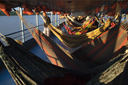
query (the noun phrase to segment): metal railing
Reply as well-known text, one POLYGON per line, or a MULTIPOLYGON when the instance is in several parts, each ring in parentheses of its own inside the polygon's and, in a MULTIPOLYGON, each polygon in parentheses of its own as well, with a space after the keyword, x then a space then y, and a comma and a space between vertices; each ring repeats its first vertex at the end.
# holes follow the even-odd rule
MULTIPOLYGON (((22 30, 11 33, 4 35, 5 36, 10 37, 15 40, 19 40, 23 42, 23 43, 32 38, 33 38, 28 29, 23 29, 25 30, 22 30), (25 41, 24 42, 22 41, 23 39, 22 35, 23 37, 22 32, 24 32, 24 39, 25 41)), ((57 23, 55 22, 59 22, 58 24, 62 23, 63 22, 65 21, 63 20, 60 22, 60 20, 55 20, 57 21, 50 22, 55 26, 57 26, 57 23)), ((44 28, 43 24, 39 25, 34 27, 39 27, 37 28, 41 30, 42 29, 43 31, 43 26, 44 28), (40 29, 40 27, 41 27, 41 28, 40 29)))
MULTIPOLYGON (((15 41, 15 39, 18 40, 22 41, 22 43, 26 42, 26 41, 31 39, 32 38, 33 38, 28 29, 27 28, 25 29, 23 24, 22 19, 20 25, 21 25, 21 29, 22 30, 18 31, 4 35, 5 36, 13 38, 15 41)), ((63 19, 59 19, 59 14, 58 16, 58 20, 56 20, 56 14, 55 15, 55 20, 53 21, 52 21, 53 16, 52 18, 53 15, 51 11, 51 22, 52 20, 51 24, 54 24, 52 25, 56 26, 65 21, 64 19, 62 20, 63 19), (60 20, 61 20, 61 21, 60 22, 60 20), (57 22, 58 22, 58 23, 57 24, 57 22)), ((34 26, 41 30, 42 28, 42 32, 44 27, 42 23, 40 26, 38 22, 39 20, 38 21, 39 17, 37 14, 36 17, 36 26, 34 26)), ((21 17, 22 15, 22 7, 19 7, 20 13, 21 17)), ((33 28, 32 26, 30 29, 33 28)))

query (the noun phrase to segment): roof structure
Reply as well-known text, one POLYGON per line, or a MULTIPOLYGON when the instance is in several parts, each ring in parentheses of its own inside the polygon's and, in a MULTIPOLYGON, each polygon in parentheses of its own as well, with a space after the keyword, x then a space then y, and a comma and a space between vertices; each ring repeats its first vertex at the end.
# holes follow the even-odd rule
POLYGON ((15 7, 17 7, 24 3, 26 3, 30 4, 32 8, 34 8, 39 5, 46 5, 53 9, 57 9, 59 10, 72 12, 77 11, 86 11, 97 8, 97 7, 101 7, 102 5, 111 4, 112 4, 118 1, 123 1, 121 0, 0 0, 0 2, 3 1, 5 1, 11 4, 15 7))

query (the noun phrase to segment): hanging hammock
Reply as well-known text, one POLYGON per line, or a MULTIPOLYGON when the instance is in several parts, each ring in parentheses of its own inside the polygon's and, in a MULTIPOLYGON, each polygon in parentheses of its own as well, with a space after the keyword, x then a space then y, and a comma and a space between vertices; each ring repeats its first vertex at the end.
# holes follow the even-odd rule
POLYGON ((120 74, 122 73, 128 60, 127 58, 128 54, 121 54, 116 57, 105 64, 97 66, 93 68, 88 69, 79 71, 66 69, 64 68, 59 67, 46 62, 41 59, 27 50, 27 49, 22 46, 14 41, 13 39, 6 37, 4 37, 5 40, 7 44, 7 46, 4 46, 0 41, 0 57, 13 79, 17 85, 33 85, 54 84, 58 85, 67 84, 85 84, 89 85, 100 84, 106 84, 110 82, 114 79, 120 74))
MULTIPOLYGON (((74 29, 75 27, 72 29, 74 30, 68 31, 68 33, 74 35, 78 35, 86 33, 88 30, 89 29, 91 29, 91 27, 95 22, 95 20, 91 21, 91 20, 87 22, 84 27, 82 26, 83 27, 79 27, 79 29, 74 29), (71 33, 69 33, 69 32, 70 32, 71 33)), ((71 23, 67 21, 66 23, 71 27, 73 27, 73 26, 68 23, 71 23)), ((77 26, 77 28, 78 28, 78 27, 77 26)))
POLYGON ((75 48, 87 43, 88 42, 89 42, 94 39, 105 31, 102 29, 106 28, 105 29, 109 26, 106 27, 102 26, 93 31, 89 32, 85 34, 79 35, 71 35, 63 32, 55 27, 51 24, 49 25, 48 26, 52 32, 56 35, 59 40, 64 43, 67 47, 74 48, 75 48))
POLYGON ((78 31, 78 32, 75 33, 75 35, 85 34, 90 28, 91 30, 91 26, 95 23, 95 20, 93 20, 93 21, 89 23, 86 27, 86 28, 83 29, 78 31))
POLYGON ((86 28, 86 26, 90 23, 92 19, 89 20, 84 22, 82 26, 74 26, 74 23, 70 21, 66 16, 65 18, 67 19, 66 23, 71 27, 74 29, 82 29, 86 28))
MULTIPOLYGON (((86 82, 90 85, 91 84, 97 84, 104 83, 106 84, 111 81, 117 76, 121 73, 122 73, 127 62, 127 54, 125 57, 125 54, 120 55, 112 59, 108 62, 104 64, 91 69, 93 66, 88 64, 89 63, 84 63, 80 61, 74 57, 67 51, 60 46, 53 42, 50 38, 46 36, 40 31, 31 24, 16 11, 16 12, 21 19, 32 34, 35 39, 36 39, 38 43, 45 52, 46 53, 48 52, 51 53, 52 55, 47 54, 45 54, 52 58, 54 54, 55 55, 57 55, 58 60, 61 60, 61 58, 63 62, 60 63, 59 61, 57 62, 57 66, 62 65, 62 63, 68 64, 64 66, 69 69, 64 69, 47 63, 28 51, 22 46, 18 44, 10 38, 4 37, 6 42, 7 42, 8 46, 3 46, 1 42, 0 44, 1 44, 0 52, 1 58, 7 68, 12 76, 14 80, 17 84, 46 84, 51 82, 46 82, 50 80, 57 81, 53 79, 59 79, 63 81, 66 75, 66 81, 67 81, 73 78, 75 77, 71 77, 68 74, 68 78, 70 79, 67 79, 66 73, 68 73, 78 78, 79 77, 83 76, 86 77, 88 74, 90 79, 84 80, 84 85, 86 80, 86 82), (91 74, 95 75, 93 76, 95 77, 91 78, 91 74), (68 70, 70 69, 76 69, 74 70, 68 70), (54 52, 52 51, 56 52, 53 54, 52 53, 54 52), (32 29, 32 30, 30 29, 31 27, 32 29), (44 81, 44 82, 41 81, 45 80, 44 81), (69 62, 64 62, 67 61, 69 62), (51 52, 50 50, 51 48, 51 52)), ((75 81, 77 80, 73 80, 73 82, 75 81)))
POLYGON ((48 26, 50 29, 57 37, 62 43, 68 47, 73 48, 75 48, 87 43, 88 42, 89 42, 94 39, 98 36, 104 32, 105 32, 106 29, 110 24, 111 23, 109 19, 106 21, 106 24, 92 31, 85 34, 79 35, 71 35, 67 33, 63 32, 62 31, 58 29, 54 26, 51 24, 48 25, 48 26))
POLYGON ((81 26, 85 23, 80 23, 73 19, 68 15, 67 16, 68 20, 69 19, 77 25, 81 26))
POLYGON ((64 22, 63 25, 67 32, 72 35, 73 34, 74 34, 71 29, 67 26, 66 26, 64 22))
POLYGON ((83 61, 82 63, 81 61, 77 59, 71 54, 66 50, 56 43, 51 39, 44 34, 32 24, 25 19, 24 17, 19 14, 19 12, 15 11, 19 17, 23 22, 28 29, 32 35, 33 37, 39 45, 41 48, 45 53, 48 58, 51 62, 53 64, 58 66, 67 68, 72 69, 79 70, 83 69, 87 69, 89 67, 85 65, 83 61))
POLYGON ((77 16, 75 20, 80 23, 83 23, 85 20, 87 16, 88 15, 83 15, 85 16, 77 16))
MULTIPOLYGON (((73 66, 77 67, 75 66, 80 67, 80 66, 83 67, 84 65, 85 64, 79 65, 79 63, 80 61, 79 61, 75 58, 73 58, 75 57, 60 46, 58 45, 49 38, 45 36, 42 32, 35 28, 22 17, 19 15, 21 19, 22 19, 25 24, 27 23, 26 27, 27 26, 32 26, 31 29, 32 27, 34 31, 31 31, 29 27, 28 28, 29 30, 32 34, 35 39, 42 49, 43 50, 44 50, 46 54, 50 61, 54 64, 62 67, 72 68, 73 66), (70 66, 65 64, 68 63, 72 67, 68 67, 70 66), (71 62, 73 65, 70 64, 71 62), (61 51, 62 50, 64 51, 61 51), (68 59, 65 59, 66 58, 68 59), (72 60, 73 59, 75 60, 72 60)), ((97 49, 92 46, 93 47, 89 46, 91 47, 85 48, 85 49, 91 52, 94 52, 98 50, 97 49), (95 51, 94 50, 92 49, 96 49, 95 51), (91 49, 93 50, 91 51, 90 49, 91 49)), ((110 34, 112 37, 113 32, 114 34, 116 33, 117 35, 117 32, 114 31, 118 31, 118 29, 116 29, 117 27, 114 28, 110 30, 110 34)), ((100 35, 100 38, 102 35, 104 40, 109 32, 109 30, 100 35)), ((126 35, 126 31, 123 33, 121 34, 125 34, 122 36, 124 36, 121 41, 124 39, 126 41, 127 41, 126 39, 127 33, 126 35)), ((101 61, 97 60, 99 61, 94 61, 94 63, 102 64, 101 63, 101 61)), ((111 51, 114 49, 109 48, 111 49, 107 49, 110 51, 110 54, 111 55, 115 55, 111 53, 111 51)), ((108 59, 109 61, 111 58, 112 57, 107 57, 108 56, 109 56, 109 55, 105 56, 106 57, 108 58, 106 60, 108 59)), ((116 38, 111 38, 113 39, 111 43, 113 43, 114 42, 116 38)), ((74 56, 77 57, 79 60, 82 60, 78 58, 79 55, 77 56, 78 55, 74 56)), ((122 24, 126 22, 122 22, 121 26, 125 26, 122 24)), ((102 51, 102 49, 99 49, 101 50, 97 53, 101 53, 99 52, 102 51)), ((86 56, 83 57, 84 56, 79 56, 81 57, 86 58, 86 56)), ((80 52, 84 52, 84 50, 80 51, 80 52)), ((110 44, 105 44, 106 46, 110 44)), ((98 40, 97 43, 99 43, 98 40)), ((117 47, 116 50, 118 50, 117 47)), ((104 42, 106 41, 105 39, 104 42)), ((123 44, 118 44, 121 45, 123 44)), ((94 54, 93 56, 95 57, 94 54)), ((118 48, 120 48, 119 46, 118 48)), ((79 52, 77 53, 79 54, 79 52)), ((77 69, 79 69, 78 67, 77 69)))
POLYGON ((121 49, 123 54, 125 49, 124 47, 127 43, 127 31, 124 29, 128 28, 128 25, 126 23, 128 22, 125 20, 120 24, 122 25, 118 25, 111 29, 105 32, 96 38, 95 40, 91 41, 91 44, 90 42, 72 54, 80 60, 85 62, 87 61, 98 64, 103 64, 107 62, 112 58, 116 56, 116 55, 120 53, 120 51, 121 49), (118 29, 119 28, 121 29, 118 29), (103 48, 105 49, 102 49, 103 48))
MULTIPOLYGON (((86 44, 86 43, 91 41, 92 40, 93 40, 98 36, 104 32, 105 32, 105 31, 108 27, 109 25, 110 27, 111 22, 109 18, 105 23, 105 24, 98 28, 92 31, 85 34, 79 35, 71 35, 67 33, 63 32, 62 31, 58 29, 54 26, 52 24, 48 24, 48 26, 52 32, 53 32, 55 36, 57 36, 58 39, 66 46, 71 48, 75 48, 83 45, 86 44)), ((43 19, 42 15, 40 15, 42 18, 43 19)), ((45 19, 44 22, 46 22, 45 19)), ((118 16, 117 14, 116 16, 118 16)))
POLYGON ((80 60, 84 62, 92 62, 96 64, 103 64, 107 62, 112 58, 116 56, 120 53, 124 53, 125 49, 126 49, 125 46, 126 45, 128 44, 128 35, 126 30, 128 27, 127 20, 126 22, 122 22, 120 27, 119 25, 118 25, 114 27, 114 28, 107 31, 102 34, 95 39, 90 42, 87 44, 86 44, 79 49, 73 53, 72 54, 80 60))

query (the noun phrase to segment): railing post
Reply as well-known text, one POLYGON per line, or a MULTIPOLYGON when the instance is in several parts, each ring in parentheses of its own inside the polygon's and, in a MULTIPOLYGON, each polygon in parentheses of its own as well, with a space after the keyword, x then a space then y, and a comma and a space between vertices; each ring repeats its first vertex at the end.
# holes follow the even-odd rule
POLYGON ((39 18, 38 20, 39 17, 37 13, 36 15, 36 25, 38 29, 39 27, 38 28, 39 25, 39 18))
POLYGON ((125 12, 124 19, 126 19, 126 14, 125 12))
POLYGON ((59 25, 59 13, 58 15, 58 27, 59 25))
POLYGON ((56 13, 55 15, 55 27, 56 25, 56 13))
MULTIPOLYGON (((21 23, 20 22, 21 28, 22 40, 23 44, 25 41, 25 37, 24 30, 24 26, 22 20, 20 21, 21 23)), ((22 17, 22 7, 19 7, 20 14, 22 17)))
POLYGON ((51 22, 53 22, 52 19, 52 11, 51 14, 51 22))
MULTIPOLYGON (((66 22, 66 18, 65 19, 64 17, 63 22, 66 22)), ((66 23, 65 23, 66 25, 68 24, 66 23)))
POLYGON ((62 17, 62 22, 65 22, 63 20, 65 19, 62 17))
POLYGON ((60 16, 60 24, 62 22, 62 18, 60 16))

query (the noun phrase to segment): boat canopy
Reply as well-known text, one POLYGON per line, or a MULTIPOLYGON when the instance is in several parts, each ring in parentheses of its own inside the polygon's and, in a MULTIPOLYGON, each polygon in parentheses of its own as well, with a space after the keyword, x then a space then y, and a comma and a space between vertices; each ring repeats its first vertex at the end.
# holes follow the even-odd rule
MULTIPOLYGON (((55 8, 63 10, 72 11, 85 11, 93 9, 99 7, 103 5, 110 4, 112 4, 116 1, 123 1, 121 0, 99 0, 101 1, 97 0, 3 0, 6 1, 11 4, 15 7, 18 7, 20 2, 21 4, 25 3, 29 3, 31 6, 32 8, 33 6, 32 7, 33 4, 36 8, 37 5, 47 5, 52 7, 50 8, 55 8)), ((0 0, 0 1, 4 1, 2 0, 0 0)))
MULTIPOLYGON (((103 6, 106 12, 107 10, 107 14, 111 16, 111 15, 115 14, 113 10, 115 10, 117 3, 119 4, 122 9, 126 9, 128 8, 127 1, 127 0, 100 0, 101 1, 97 0, 4 0, 4 3, 3 0, 0 0, 0 8, 1 10, 6 8, 7 11, 10 11, 7 9, 14 7, 12 8, 19 7, 23 7, 24 9, 24 11, 22 12, 26 13, 26 11, 30 11, 31 12, 26 14, 33 14, 30 9, 33 9, 36 13, 38 9, 39 12, 43 10, 44 11, 48 11, 57 12, 57 14, 65 13, 69 12, 67 13, 73 13, 79 11, 83 12, 87 14, 93 11, 95 11, 97 14, 99 11, 103 11, 103 6), (6 5, 5 3, 6 1, 6 5), (26 4, 28 5, 25 5, 26 4)), ((127 13, 127 10, 123 10, 123 12, 127 13)))

